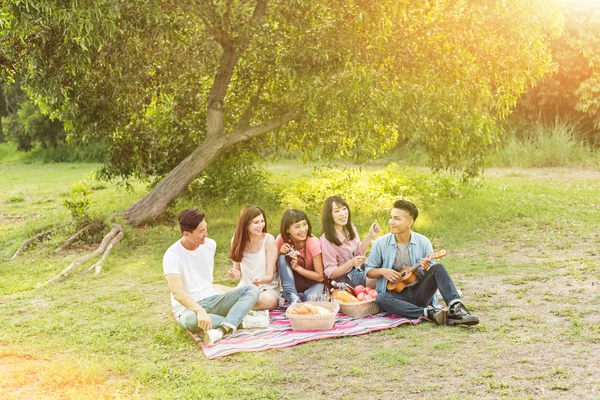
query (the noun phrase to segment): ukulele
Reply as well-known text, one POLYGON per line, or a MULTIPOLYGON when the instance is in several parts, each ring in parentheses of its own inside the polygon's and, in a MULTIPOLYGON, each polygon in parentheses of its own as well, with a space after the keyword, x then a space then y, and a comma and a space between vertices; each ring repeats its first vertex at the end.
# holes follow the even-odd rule
MULTIPOLYGON (((407 286, 414 282, 417 277, 417 268, 419 267, 419 263, 418 265, 404 267, 400 272, 400 277, 396 281, 392 282, 388 282, 386 286, 388 291, 399 293, 407 286)), ((429 259, 437 259, 442 258, 447 255, 447 251, 443 249, 435 253, 430 256, 429 259)))

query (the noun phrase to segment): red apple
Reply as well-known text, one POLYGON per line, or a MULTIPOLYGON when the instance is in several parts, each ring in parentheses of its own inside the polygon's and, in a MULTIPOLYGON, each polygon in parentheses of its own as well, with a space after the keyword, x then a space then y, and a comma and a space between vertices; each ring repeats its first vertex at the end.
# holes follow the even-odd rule
POLYGON ((362 285, 358 285, 354 287, 354 291, 357 296, 361 293, 366 293, 366 288, 362 285))
POLYGON ((357 299, 360 301, 364 301, 368 299, 368 297, 366 293, 365 292, 361 292, 357 294, 357 299))

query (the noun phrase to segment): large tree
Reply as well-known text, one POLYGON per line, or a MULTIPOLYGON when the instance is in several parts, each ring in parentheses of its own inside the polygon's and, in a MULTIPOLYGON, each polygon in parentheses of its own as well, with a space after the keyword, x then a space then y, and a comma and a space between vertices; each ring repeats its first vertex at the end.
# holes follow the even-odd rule
POLYGON ((163 176, 148 194, 125 211, 125 217, 134 226, 159 215, 223 152, 234 152, 260 136, 262 146, 280 146, 309 152, 317 148, 324 157, 371 157, 394 146, 398 137, 419 137, 433 156, 432 167, 461 170, 470 177, 483 167, 485 154, 497 144, 496 120, 505 117, 523 91, 542 77, 551 65, 548 40, 560 32, 562 19, 557 3, 545 0, 487 1, 451 0, 428 1, 416 0, 207 0, 197 1, 147 0, 82 0, 77 2, 41 0, 5 0, 0 11, 0 61, 9 73, 20 73, 34 100, 47 112, 63 120, 74 142, 100 137, 112 150, 103 170, 108 176, 163 176))

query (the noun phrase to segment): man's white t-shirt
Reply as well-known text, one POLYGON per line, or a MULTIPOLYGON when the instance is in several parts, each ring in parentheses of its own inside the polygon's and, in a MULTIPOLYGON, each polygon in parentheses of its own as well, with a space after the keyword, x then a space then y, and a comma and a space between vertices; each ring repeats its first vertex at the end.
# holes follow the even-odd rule
MULTIPOLYGON (((212 286, 213 281, 214 259, 216 248, 216 242, 212 239, 206 238, 205 243, 201 245, 195 250, 192 251, 185 249, 179 240, 167 249, 163 258, 163 267, 164 275, 171 274, 179 274, 183 283, 184 288, 194 301, 199 301, 203 299, 220 293, 212 286)), ((171 302, 174 311, 178 317, 186 308, 177 301, 171 292, 171 302)))

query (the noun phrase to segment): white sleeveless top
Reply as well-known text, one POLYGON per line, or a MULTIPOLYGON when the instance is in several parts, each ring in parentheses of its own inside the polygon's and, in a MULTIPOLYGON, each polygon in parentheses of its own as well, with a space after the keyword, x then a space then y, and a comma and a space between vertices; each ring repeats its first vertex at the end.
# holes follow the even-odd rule
MULTIPOLYGON (((266 257, 265 244, 267 236, 266 234, 262 240, 262 244, 260 250, 254 253, 248 252, 243 252, 243 257, 240 263, 241 273, 241 278, 238 287, 252 285, 252 280, 256 278, 262 278, 266 273, 266 257)), ((273 279, 270 283, 258 285, 259 291, 261 292, 265 290, 278 290, 278 278, 275 272, 273 279)))

